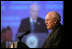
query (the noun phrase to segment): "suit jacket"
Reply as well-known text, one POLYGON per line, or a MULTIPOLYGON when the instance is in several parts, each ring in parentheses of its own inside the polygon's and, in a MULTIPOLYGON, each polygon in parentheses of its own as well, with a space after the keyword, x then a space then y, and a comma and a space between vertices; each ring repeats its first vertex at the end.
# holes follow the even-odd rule
MULTIPOLYGON (((35 32, 47 32, 47 30, 44 19, 38 17, 37 20, 37 22, 35 24, 35 32)), ((26 32, 30 30, 31 30, 30 26, 31 28, 30 18, 25 18, 27 19, 22 19, 18 32, 26 32)))
POLYGON ((63 48, 64 44, 64 36, 63 27, 59 22, 54 28, 53 30, 48 37, 45 42, 43 46, 43 48, 63 48))

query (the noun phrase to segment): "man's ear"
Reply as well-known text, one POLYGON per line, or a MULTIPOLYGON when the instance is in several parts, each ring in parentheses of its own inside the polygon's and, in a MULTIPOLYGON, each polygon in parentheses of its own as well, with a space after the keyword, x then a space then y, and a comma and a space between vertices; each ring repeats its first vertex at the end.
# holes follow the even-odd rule
POLYGON ((57 18, 55 21, 55 25, 57 22, 57 18))

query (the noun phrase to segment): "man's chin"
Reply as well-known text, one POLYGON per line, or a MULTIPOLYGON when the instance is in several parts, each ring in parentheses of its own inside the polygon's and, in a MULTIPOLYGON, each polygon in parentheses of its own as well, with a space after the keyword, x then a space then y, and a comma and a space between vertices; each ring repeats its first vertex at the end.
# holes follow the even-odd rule
POLYGON ((50 26, 49 28, 48 26, 47 29, 51 30, 50 26))
POLYGON ((47 29, 50 29, 48 26, 47 29))

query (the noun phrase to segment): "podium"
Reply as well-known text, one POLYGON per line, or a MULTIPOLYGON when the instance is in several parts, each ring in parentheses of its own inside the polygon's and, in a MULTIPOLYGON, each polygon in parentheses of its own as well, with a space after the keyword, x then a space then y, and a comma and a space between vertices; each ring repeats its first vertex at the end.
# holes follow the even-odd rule
POLYGON ((17 36, 19 40, 20 41, 12 42, 11 44, 11 48, 29 48, 26 44, 21 41, 24 35, 26 35, 30 33, 30 31, 29 31, 22 33, 18 33, 17 36))
POLYGON ((15 41, 17 42, 13 42, 11 43, 11 47, 9 48, 29 48, 27 45, 21 42, 15 41))

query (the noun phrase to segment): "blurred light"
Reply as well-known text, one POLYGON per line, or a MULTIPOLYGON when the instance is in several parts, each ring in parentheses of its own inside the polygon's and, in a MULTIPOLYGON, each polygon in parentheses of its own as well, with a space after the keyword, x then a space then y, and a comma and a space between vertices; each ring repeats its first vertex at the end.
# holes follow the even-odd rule
POLYGON ((41 1, 11 1, 11 4, 28 4, 37 3, 41 1))
POLYGON ((29 4, 33 2, 31 1, 11 1, 11 4, 28 4, 29 2, 29 4))
POLYGON ((1 10, 5 10, 7 8, 5 6, 1 6, 1 10))
POLYGON ((32 35, 30 36, 28 36, 26 42, 27 45, 31 48, 37 48, 38 46, 38 40, 36 36, 32 35))
POLYGON ((46 8, 51 9, 63 9, 63 5, 62 4, 60 5, 46 5, 46 8))
POLYGON ((16 20, 14 21, 19 20, 20 20, 20 16, 2 16, 1 19, 1 21, 8 21, 6 20, 11 21, 16 20))
POLYGON ((6 23, 1 23, 1 26, 5 26, 3 27, 8 26, 17 27, 21 24, 18 22, 14 22, 8 23, 4 22, 6 23))
POLYGON ((28 8, 28 6, 23 6, 25 5, 21 6, 23 5, 19 6, 15 5, 17 6, 15 6, 13 5, 9 7, 11 11, 12 10, 27 10, 28 8))
POLYGON ((63 4, 63 1, 47 1, 48 4, 63 4))
POLYGON ((1 1, 1 6, 4 2, 5 1, 1 1))

